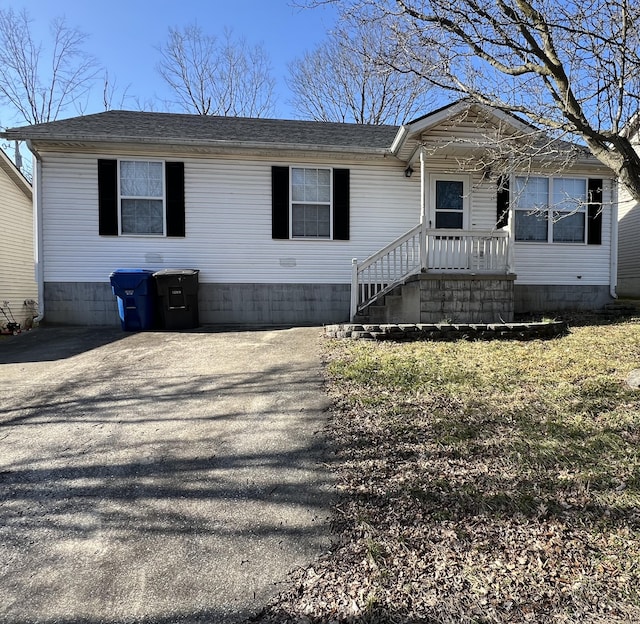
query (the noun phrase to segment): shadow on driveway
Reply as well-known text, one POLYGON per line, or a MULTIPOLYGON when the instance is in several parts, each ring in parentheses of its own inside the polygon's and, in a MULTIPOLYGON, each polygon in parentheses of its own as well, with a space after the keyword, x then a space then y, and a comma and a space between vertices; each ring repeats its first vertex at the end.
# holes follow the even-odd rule
POLYGON ((319 330, 313 328, 248 332, 143 333, 127 335, 109 330, 93 342, 85 329, 47 330, 24 351, 30 355, 24 361, 2 360, 0 375, 11 383, 0 399, 0 620, 7 624, 25 624, 29 622, 96 623, 238 622, 251 615, 284 586, 288 571, 310 562, 331 544, 327 522, 333 489, 327 462, 328 452, 323 433, 328 402, 324 393, 318 352, 319 330), (77 339, 75 348, 63 345, 69 337, 77 339))

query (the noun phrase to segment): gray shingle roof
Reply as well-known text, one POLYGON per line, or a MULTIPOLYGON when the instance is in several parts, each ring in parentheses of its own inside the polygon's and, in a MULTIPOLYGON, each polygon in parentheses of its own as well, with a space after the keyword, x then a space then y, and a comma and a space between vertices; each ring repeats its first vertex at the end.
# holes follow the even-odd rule
POLYGON ((399 127, 304 121, 206 116, 182 114, 113 110, 105 112, 46 123, 9 129, 0 135, 12 140, 55 141, 102 141, 218 145, 219 144, 246 145, 270 145, 274 147, 311 147, 343 150, 372 151, 386 150, 390 147, 399 127))

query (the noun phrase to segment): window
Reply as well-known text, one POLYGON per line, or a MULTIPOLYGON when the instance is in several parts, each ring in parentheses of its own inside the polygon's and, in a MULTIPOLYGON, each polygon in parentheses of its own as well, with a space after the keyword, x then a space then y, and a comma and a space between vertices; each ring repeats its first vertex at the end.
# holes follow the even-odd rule
POLYGON ((120 226, 120 234, 150 235, 163 235, 165 230, 164 203, 164 163, 157 161, 129 161, 121 160, 119 164, 120 226))
POLYGON ((515 237, 516 241, 571 243, 586 243, 587 185, 587 179, 575 178, 515 177, 515 237))
POLYGON ((291 168, 291 234, 293 238, 331 238, 331 169, 291 168))
POLYGON ((449 229, 463 229, 464 217, 464 183, 460 180, 435 180, 435 227, 449 229))
POLYGON ((553 242, 585 242, 585 221, 587 201, 587 181, 583 179, 570 179, 562 178, 553 180, 553 242))
POLYGON ((272 166, 272 239, 350 240, 350 169, 290 166, 272 166))
POLYGON ((134 235, 132 234, 177 237, 185 237, 184 162, 176 162, 99 159, 98 164, 98 230, 101 236, 134 235))

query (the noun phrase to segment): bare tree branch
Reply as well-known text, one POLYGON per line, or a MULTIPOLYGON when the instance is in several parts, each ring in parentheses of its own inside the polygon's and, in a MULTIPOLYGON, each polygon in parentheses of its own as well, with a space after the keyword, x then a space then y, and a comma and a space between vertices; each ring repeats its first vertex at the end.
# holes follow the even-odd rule
MULTIPOLYGON (((637 113, 640 106, 640 5, 633 0, 455 0, 336 0, 348 21, 357 19, 361 25, 382 24, 402 53, 383 60, 396 69, 419 76, 428 84, 490 106, 521 115, 556 136, 565 136, 582 143, 621 180, 635 199, 640 201, 640 159, 630 139, 640 126, 637 113), (438 55, 429 66, 424 65, 434 54, 438 55)), ((317 0, 310 0, 309 5, 318 4, 317 0)))
POLYGON ((204 33, 198 25, 192 24, 182 29, 170 28, 167 42, 159 48, 161 58, 156 69, 177 97, 176 104, 184 111, 204 115, 263 117, 273 114, 275 103, 274 89, 275 83, 267 54, 261 45, 250 47, 244 39, 234 39, 231 30, 225 30, 222 40, 204 33))
POLYGON ((428 104, 428 92, 422 79, 414 73, 401 72, 382 60, 393 58, 395 51, 384 28, 378 24, 360 27, 356 24, 351 24, 329 34, 329 40, 289 65, 290 75, 288 84, 293 94, 292 105, 301 117, 322 121, 353 122, 363 124, 399 124, 423 111, 428 104))
POLYGON ((22 119, 29 123, 40 123, 54 120, 71 105, 75 105, 85 98, 96 79, 99 71, 95 59, 82 50, 88 36, 74 28, 69 27, 63 18, 52 20, 50 27, 51 39, 51 50, 34 40, 31 30, 31 19, 25 10, 17 14, 11 9, 0 9, 0 100, 11 106, 22 119))

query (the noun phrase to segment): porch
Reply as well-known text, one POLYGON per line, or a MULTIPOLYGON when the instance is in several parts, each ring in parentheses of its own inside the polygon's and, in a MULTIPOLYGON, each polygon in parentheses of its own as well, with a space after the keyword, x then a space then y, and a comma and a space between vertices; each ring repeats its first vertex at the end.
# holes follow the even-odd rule
POLYGON ((435 323, 443 321, 472 323, 509 321, 513 319, 514 303, 514 280, 512 247, 508 228, 488 231, 453 229, 428 229, 420 224, 362 262, 352 260, 351 311, 351 322, 404 323, 435 323))

